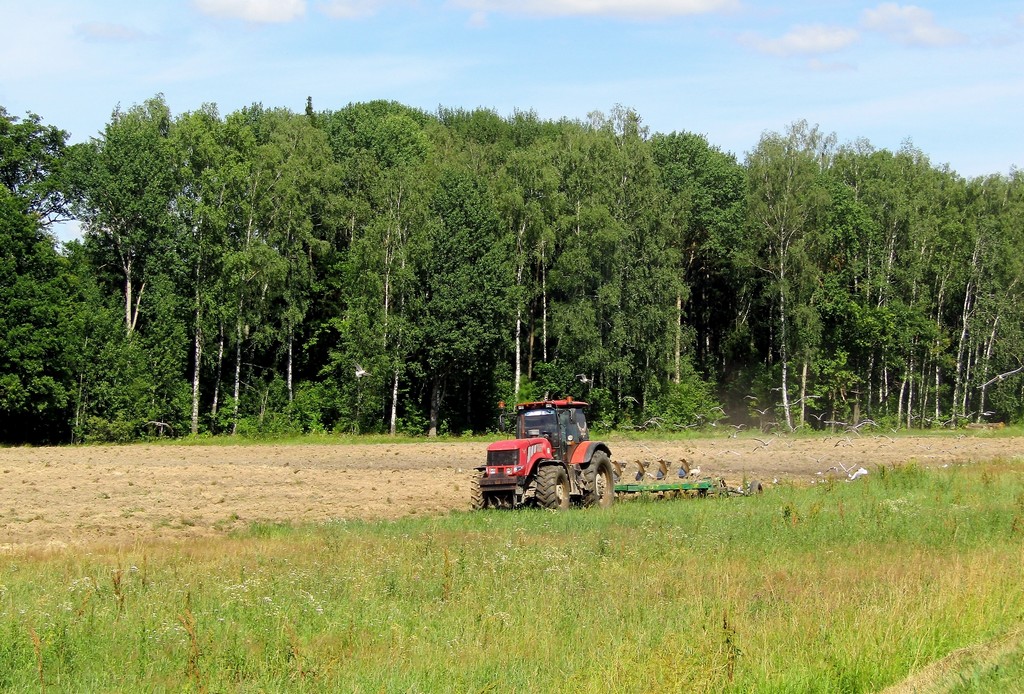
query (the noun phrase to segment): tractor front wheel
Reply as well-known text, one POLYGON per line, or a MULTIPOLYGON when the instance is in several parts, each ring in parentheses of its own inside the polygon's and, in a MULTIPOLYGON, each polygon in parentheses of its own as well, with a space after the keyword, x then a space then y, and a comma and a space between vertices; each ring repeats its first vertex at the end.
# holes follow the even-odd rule
POLYGON ((569 508, 571 491, 568 475, 564 466, 556 464, 543 466, 537 473, 536 488, 536 498, 539 505, 544 508, 555 510, 564 510, 569 508))
POLYGON ((584 494, 583 502, 585 506, 598 506, 603 509, 609 507, 614 503, 615 497, 613 472, 609 457, 604 451, 596 451, 593 455, 590 465, 587 469, 586 474, 588 489, 584 494))
POLYGON ((480 510, 485 508, 485 500, 480 483, 480 477, 479 474, 474 476, 470 484, 470 500, 472 510, 480 510))

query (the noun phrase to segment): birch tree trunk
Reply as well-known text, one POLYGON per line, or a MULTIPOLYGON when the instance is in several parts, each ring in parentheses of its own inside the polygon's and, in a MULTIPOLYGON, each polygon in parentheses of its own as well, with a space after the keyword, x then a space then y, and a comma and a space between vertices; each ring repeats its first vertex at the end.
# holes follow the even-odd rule
POLYGON ((198 434, 200 378, 202 351, 202 331, 200 326, 201 312, 197 307, 196 314, 196 323, 193 354, 194 364, 192 379, 191 433, 194 437, 198 434))
MULTIPOLYGON (((787 427, 790 431, 794 431, 791 408, 788 392, 788 355, 785 302, 785 292, 780 289, 779 300, 780 332, 781 385, 783 408, 787 427)), ((780 278, 784 279, 785 275, 784 270, 780 272, 780 278)))
POLYGON ((681 381, 681 353, 682 331, 682 323, 683 319, 682 312, 682 294, 677 292, 676 303, 676 316, 674 354, 674 382, 678 385, 681 381))
POLYGON ((287 385, 288 399, 289 403, 293 402, 294 397, 293 388, 293 328, 289 326, 287 337, 286 379, 287 385))
POLYGON ((546 270, 542 263, 542 361, 547 364, 548 359, 547 342, 548 344, 547 333, 547 304, 546 281, 546 270))
MULTIPOLYGON (((936 312, 936 322, 937 336, 934 346, 935 351, 934 366, 934 395, 935 399, 934 406, 934 421, 939 422, 941 415, 941 401, 940 397, 941 379, 941 365, 939 357, 941 350, 941 341, 942 329, 941 320, 946 278, 944 275, 940 281, 937 297, 936 312)), ((924 417, 924 411, 921 416, 924 417)))
POLYGON ((809 366, 808 359, 805 357, 803 361, 801 377, 800 408, 799 425, 801 428, 805 425, 806 417, 807 387, 809 366))
POLYGON ((132 315, 132 295, 133 291, 131 273, 131 266, 130 262, 124 265, 125 285, 124 291, 125 297, 125 308, 126 330, 128 334, 132 333, 134 328, 135 322, 132 315))
POLYGON ((928 368, 927 358, 922 358, 921 365, 920 381, 919 392, 921 400, 921 408, 920 412, 921 428, 924 428, 928 405, 929 397, 929 393, 927 380, 928 368))
POLYGON ((991 357, 996 336, 1000 316, 998 314, 994 319, 992 329, 988 340, 985 349, 983 368, 981 377, 983 383, 980 389, 979 403, 975 421, 980 423, 985 411, 988 381, 990 370, 991 357))
MULTIPOLYGON (((517 401, 521 385, 522 365, 521 342, 522 320, 522 297, 517 294, 516 299, 514 366, 514 395, 513 399, 517 401)), ((523 221, 519 227, 517 235, 517 255, 516 278, 516 287, 517 293, 522 287, 522 280, 526 263, 524 255, 524 242, 527 222, 523 221)))
MULTIPOLYGON (((232 418, 233 418, 231 434, 236 436, 237 432, 240 408, 240 385, 242 362, 242 320, 240 314, 236 326, 236 353, 233 396, 234 400, 232 418)), ((241 313, 241 306, 238 311, 241 313)))
POLYGON ((521 332, 522 324, 521 309, 517 307, 515 323, 515 351, 514 359, 515 363, 514 378, 514 400, 518 401, 521 382, 522 369, 521 346, 521 332))
POLYGON ((201 250, 195 265, 195 311, 194 346, 193 351, 194 367, 192 376, 191 433, 195 437, 198 433, 200 381, 203 338, 202 334, 202 255, 201 251, 202 245, 202 234, 198 225, 193 225, 192 230, 193 237, 197 239, 197 247, 201 250))
POLYGON ((213 398, 211 410, 211 414, 215 418, 218 413, 219 401, 219 394, 222 377, 222 372, 225 343, 224 323, 221 321, 219 325, 219 330, 218 353, 215 371, 215 378, 213 398))
POLYGON ((396 367, 393 372, 392 394, 390 411, 389 434, 392 437, 396 435, 397 423, 397 400, 399 389, 399 369, 396 367))
MULTIPOLYGON (((972 310, 972 293, 973 281, 968 281, 965 294, 961 318, 961 328, 958 343, 954 380, 954 388, 951 415, 955 417, 957 413, 957 406, 959 402, 962 389, 966 390, 965 386, 964 367, 965 352, 968 334, 969 316, 972 310)), ((977 249, 972 264, 977 264, 977 249)), ((966 410, 960 412, 965 414, 966 410)))
POLYGON ((909 375, 905 374, 900 387, 898 403, 898 409, 896 421, 897 423, 897 429, 903 421, 904 401, 905 394, 909 397, 907 390, 909 375))
POLYGON ((124 280, 124 290, 126 333, 130 336, 136 328, 141 300, 145 286, 145 282, 140 286, 137 296, 134 292, 134 263, 130 254, 125 251, 117 235, 110 232, 111 237, 114 241, 120 261, 124 280))

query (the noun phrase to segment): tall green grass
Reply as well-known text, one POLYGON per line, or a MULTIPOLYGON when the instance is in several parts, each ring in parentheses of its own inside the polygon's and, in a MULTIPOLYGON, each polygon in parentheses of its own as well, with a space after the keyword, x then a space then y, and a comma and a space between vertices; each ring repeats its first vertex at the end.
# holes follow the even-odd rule
POLYGON ((753 498, 627 502, 606 510, 486 512, 384 523, 331 523, 317 526, 257 525, 232 538, 168 545, 139 546, 129 551, 8 556, 0 567, 0 691, 114 691, 609 692, 749 691, 874 692, 958 648, 996 638, 1024 623, 1024 464, 1004 461, 927 471, 915 466, 875 469, 865 478, 807 488, 777 487, 753 498))

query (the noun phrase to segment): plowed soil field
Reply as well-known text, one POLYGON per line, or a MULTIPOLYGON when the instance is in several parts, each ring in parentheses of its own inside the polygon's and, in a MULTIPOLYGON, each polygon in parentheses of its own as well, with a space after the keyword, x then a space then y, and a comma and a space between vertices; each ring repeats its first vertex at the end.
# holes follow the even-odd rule
MULTIPOLYGON (((255 522, 320 522, 329 520, 390 519, 468 509, 468 489, 474 466, 483 461, 486 444, 478 441, 359 445, 117 446, 113 447, 0 448, 0 553, 105 545, 130 545, 162 539, 184 539, 222 534, 255 522)), ((706 438, 683 441, 610 441, 614 460, 626 462, 664 458, 675 468, 683 457, 703 475, 722 476, 731 484, 739 484, 744 477, 760 479, 767 486, 779 482, 809 484, 829 475, 845 476, 845 471, 915 461, 927 467, 1023 456, 1024 439, 989 435, 894 437, 866 434, 862 436, 706 438)))

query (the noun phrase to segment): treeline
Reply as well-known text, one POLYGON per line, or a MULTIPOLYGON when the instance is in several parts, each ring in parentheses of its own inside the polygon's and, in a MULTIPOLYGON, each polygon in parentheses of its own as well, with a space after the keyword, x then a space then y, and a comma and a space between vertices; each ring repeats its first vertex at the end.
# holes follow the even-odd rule
POLYGON ((158 435, 282 433, 296 431, 459 433, 496 427, 498 402, 567 395, 594 403, 593 419, 605 427, 773 426, 782 428, 851 426, 934 427, 1024 418, 1024 180, 1019 172, 966 180, 907 144, 896 153, 863 142, 842 145, 804 121, 765 135, 742 162, 693 133, 650 134, 634 111, 618 107, 583 122, 450 109, 428 113, 383 100, 300 114, 256 105, 221 117, 214 105, 174 116, 161 96, 114 114, 98 139, 68 146, 66 133, 32 115, 22 119, 0 111, 0 440, 7 442, 123 441, 158 435), (52 225, 72 218, 81 223, 82 239, 58 245, 52 225))

